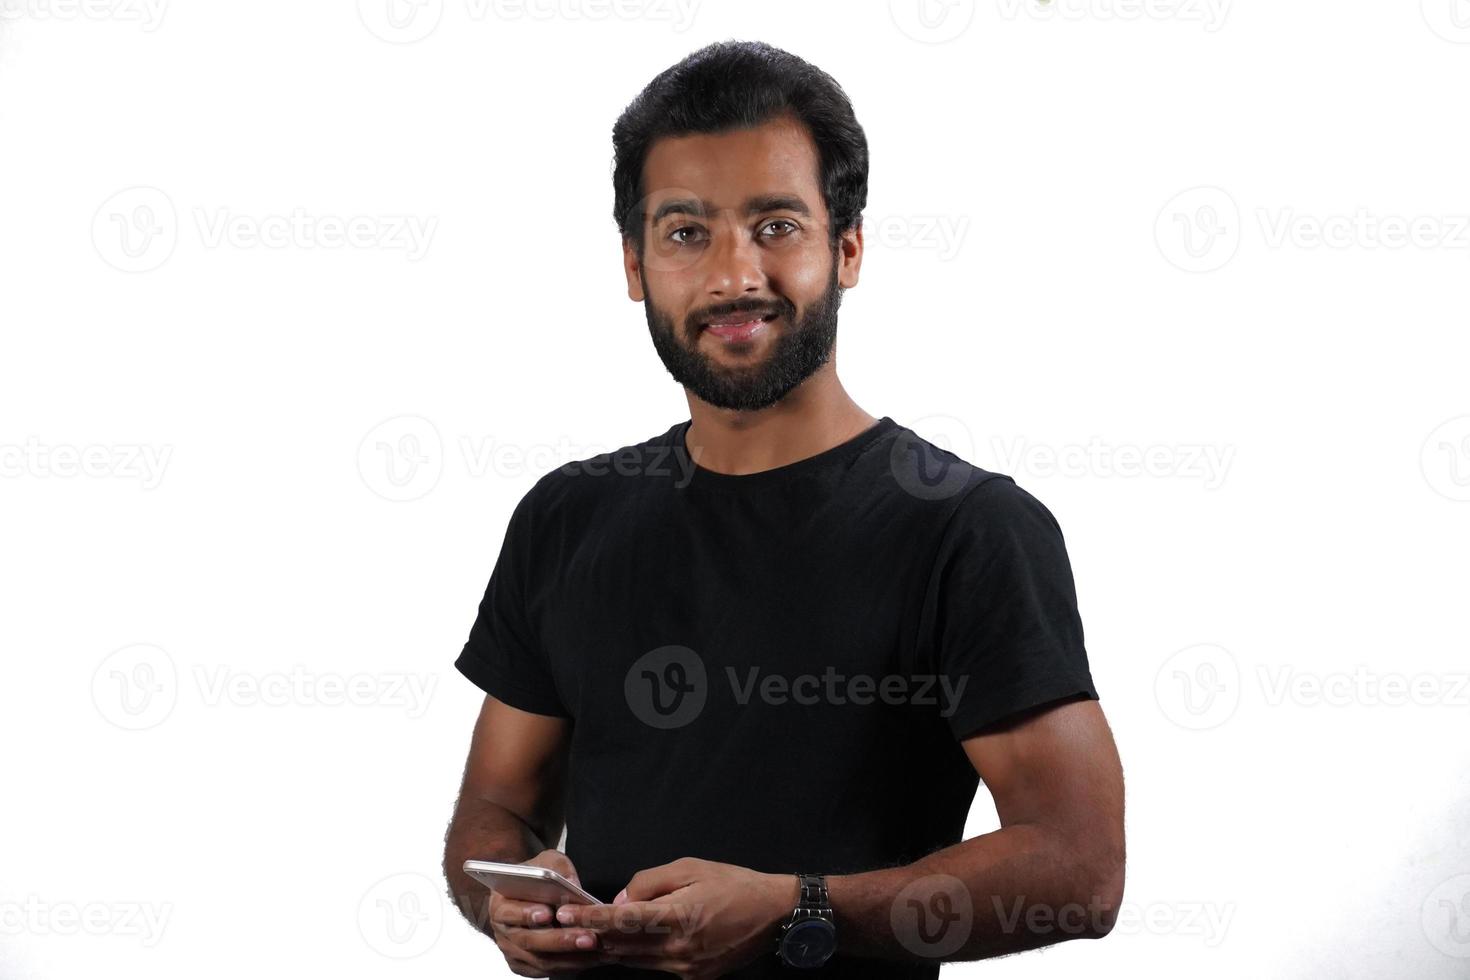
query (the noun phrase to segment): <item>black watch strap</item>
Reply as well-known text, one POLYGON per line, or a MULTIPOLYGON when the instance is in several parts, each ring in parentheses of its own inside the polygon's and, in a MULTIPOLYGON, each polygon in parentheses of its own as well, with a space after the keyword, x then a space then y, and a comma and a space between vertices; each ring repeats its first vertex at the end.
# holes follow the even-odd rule
POLYGON ((825 876, 820 874, 810 874, 800 873, 796 875, 799 882, 798 902, 788 920, 781 926, 777 939, 777 954, 781 957, 782 942, 788 930, 798 922, 814 919, 822 919, 835 925, 834 915, 831 906, 825 876))
POLYGON ((808 910, 815 912, 825 912, 827 917, 831 915, 830 903, 825 876, 818 874, 797 874, 801 885, 797 909, 808 910))

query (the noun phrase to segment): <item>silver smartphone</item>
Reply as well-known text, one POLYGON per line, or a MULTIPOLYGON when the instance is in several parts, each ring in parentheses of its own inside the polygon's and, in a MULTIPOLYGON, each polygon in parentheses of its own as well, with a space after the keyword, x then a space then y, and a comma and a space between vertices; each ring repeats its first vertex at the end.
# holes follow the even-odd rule
POLYGON ((542 903, 554 906, 565 904, 601 905, 605 904, 554 870, 530 865, 468 860, 463 863, 463 870, 469 875, 507 898, 521 901, 542 903))

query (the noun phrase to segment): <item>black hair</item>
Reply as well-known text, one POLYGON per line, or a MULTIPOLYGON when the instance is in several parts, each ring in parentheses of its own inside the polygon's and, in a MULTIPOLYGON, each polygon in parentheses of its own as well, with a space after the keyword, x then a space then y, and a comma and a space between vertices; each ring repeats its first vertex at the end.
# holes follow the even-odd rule
POLYGON ((862 211, 866 204, 869 159, 866 137, 843 90, 831 76, 797 56, 761 41, 729 41, 708 44, 657 75, 624 110, 613 127, 614 159, 614 217, 624 238, 631 239, 642 256, 644 227, 642 172, 648 151, 657 138, 756 127, 786 113, 794 114, 808 129, 818 149, 820 183, 830 219, 829 238, 834 247, 841 233, 861 225, 862 211))

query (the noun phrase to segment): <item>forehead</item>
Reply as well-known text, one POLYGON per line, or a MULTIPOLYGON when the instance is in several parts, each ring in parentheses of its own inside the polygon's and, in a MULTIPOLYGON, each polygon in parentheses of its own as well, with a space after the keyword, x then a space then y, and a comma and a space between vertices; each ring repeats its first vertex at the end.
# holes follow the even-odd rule
POLYGON ((784 116, 751 128, 659 138, 650 148, 644 164, 643 179, 651 216, 654 207, 664 198, 695 196, 712 210, 733 208, 758 195, 794 195, 802 198, 813 212, 820 212, 823 203, 819 183, 819 155, 816 144, 803 124, 793 116, 784 116))

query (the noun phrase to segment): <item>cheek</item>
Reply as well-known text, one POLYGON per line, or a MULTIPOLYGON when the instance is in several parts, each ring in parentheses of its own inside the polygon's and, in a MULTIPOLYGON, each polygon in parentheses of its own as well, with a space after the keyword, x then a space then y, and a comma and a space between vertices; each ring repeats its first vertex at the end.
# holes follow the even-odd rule
POLYGON ((832 268, 832 258, 818 249, 808 253, 792 253, 781 257, 770 265, 769 276, 776 292, 785 296, 799 307, 803 309, 822 298, 825 293, 832 268))
POLYGON ((693 294, 690 278, 671 274, 645 271, 643 279, 645 294, 651 301, 655 308, 674 317, 676 321, 681 320, 690 303, 690 299, 693 294))

